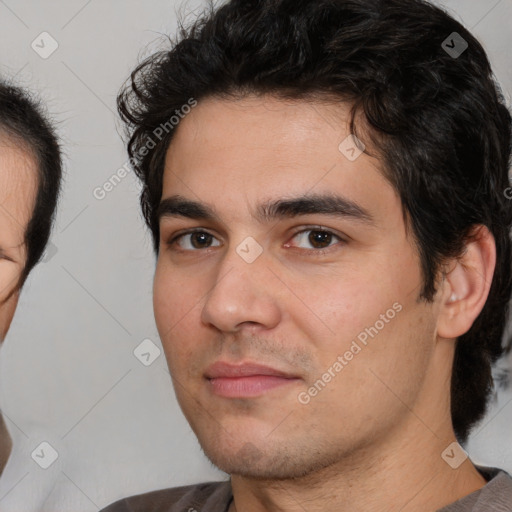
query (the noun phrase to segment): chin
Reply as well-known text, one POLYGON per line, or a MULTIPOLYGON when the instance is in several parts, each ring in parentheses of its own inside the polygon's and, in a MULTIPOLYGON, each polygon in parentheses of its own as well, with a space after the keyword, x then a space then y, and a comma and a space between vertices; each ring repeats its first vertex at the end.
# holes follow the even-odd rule
POLYGON ((325 468, 334 462, 328 457, 322 456, 319 452, 308 454, 297 448, 291 449, 285 446, 267 446, 261 449, 249 441, 244 443, 239 449, 223 446, 202 446, 203 451, 211 463, 226 473, 256 480, 283 480, 298 479, 325 468))

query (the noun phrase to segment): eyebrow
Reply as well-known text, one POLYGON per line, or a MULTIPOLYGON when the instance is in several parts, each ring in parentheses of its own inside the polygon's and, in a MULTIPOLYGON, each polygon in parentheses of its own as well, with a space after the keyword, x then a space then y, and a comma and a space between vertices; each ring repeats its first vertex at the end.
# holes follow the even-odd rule
MULTIPOLYGON (((368 225, 375 226, 375 221, 372 215, 364 208, 355 202, 345 197, 331 194, 308 194, 295 198, 271 200, 257 206, 255 218, 260 222, 267 223, 278 220, 311 214, 320 214, 353 219, 368 225)), ((221 220, 214 209, 206 204, 185 198, 179 195, 174 195, 163 199, 160 203, 157 210, 157 217, 159 221, 164 218, 181 217, 197 220, 211 221, 213 222, 221 220)))

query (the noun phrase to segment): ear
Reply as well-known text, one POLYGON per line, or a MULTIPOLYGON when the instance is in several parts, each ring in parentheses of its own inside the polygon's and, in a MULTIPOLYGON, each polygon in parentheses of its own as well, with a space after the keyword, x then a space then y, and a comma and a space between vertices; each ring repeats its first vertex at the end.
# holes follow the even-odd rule
POLYGON ((466 249, 463 255, 457 259, 452 261, 449 266, 450 270, 444 274, 437 328, 437 335, 443 338, 456 338, 466 333, 471 327, 483 308, 487 299, 492 281, 496 262, 496 249, 494 237, 485 226, 479 225, 474 228, 466 245, 466 249))

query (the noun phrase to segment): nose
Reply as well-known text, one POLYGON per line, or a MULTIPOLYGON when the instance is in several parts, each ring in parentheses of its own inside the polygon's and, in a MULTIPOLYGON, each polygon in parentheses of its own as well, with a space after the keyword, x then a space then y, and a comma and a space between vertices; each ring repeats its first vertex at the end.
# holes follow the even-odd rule
POLYGON ((207 295, 202 311, 201 319, 205 324, 214 326, 221 331, 235 333, 248 325, 252 326, 257 325, 266 329, 271 329, 279 323, 281 316, 278 300, 278 287, 282 285, 268 267, 268 261, 264 252, 252 262, 246 261, 233 247, 228 250, 222 261, 216 268, 215 281, 211 290, 207 295))

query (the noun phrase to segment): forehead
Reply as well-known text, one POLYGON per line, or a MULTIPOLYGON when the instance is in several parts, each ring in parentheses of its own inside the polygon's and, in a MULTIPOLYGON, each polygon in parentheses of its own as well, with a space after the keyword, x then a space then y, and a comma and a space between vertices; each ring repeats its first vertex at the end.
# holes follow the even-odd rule
POLYGON ((34 158, 25 145, 18 142, 14 139, 5 135, 0 135, 0 241, 3 246, 14 246, 20 243, 33 210, 37 185, 37 166, 34 158))
POLYGON ((217 206, 217 210, 230 211, 235 215, 242 212, 240 208, 256 212, 260 203, 278 198, 335 192, 355 200, 359 199, 368 205, 387 202, 396 205, 397 197, 394 190, 382 174, 379 160, 364 153, 354 160, 348 159, 339 149, 349 135, 350 104, 298 100, 290 101, 268 96, 250 96, 239 100, 210 98, 200 101, 196 107, 180 121, 167 152, 164 173, 162 198, 177 194, 190 199, 217 206))
POLYGON ((183 163, 183 156, 193 166, 208 167, 208 161, 214 161, 217 168, 227 169, 237 165, 237 176, 248 176, 250 167, 257 167, 260 176, 264 177, 269 173, 274 174, 276 168, 288 168, 292 165, 298 177, 304 162, 308 165, 312 155, 323 151, 326 158, 332 157, 336 160, 340 155, 338 151, 339 137, 347 131, 348 107, 342 103, 329 104, 300 100, 291 101, 269 96, 250 96, 235 100, 221 99, 214 97, 203 99, 185 118, 181 120, 168 151, 166 163, 171 166, 179 160, 183 163))

